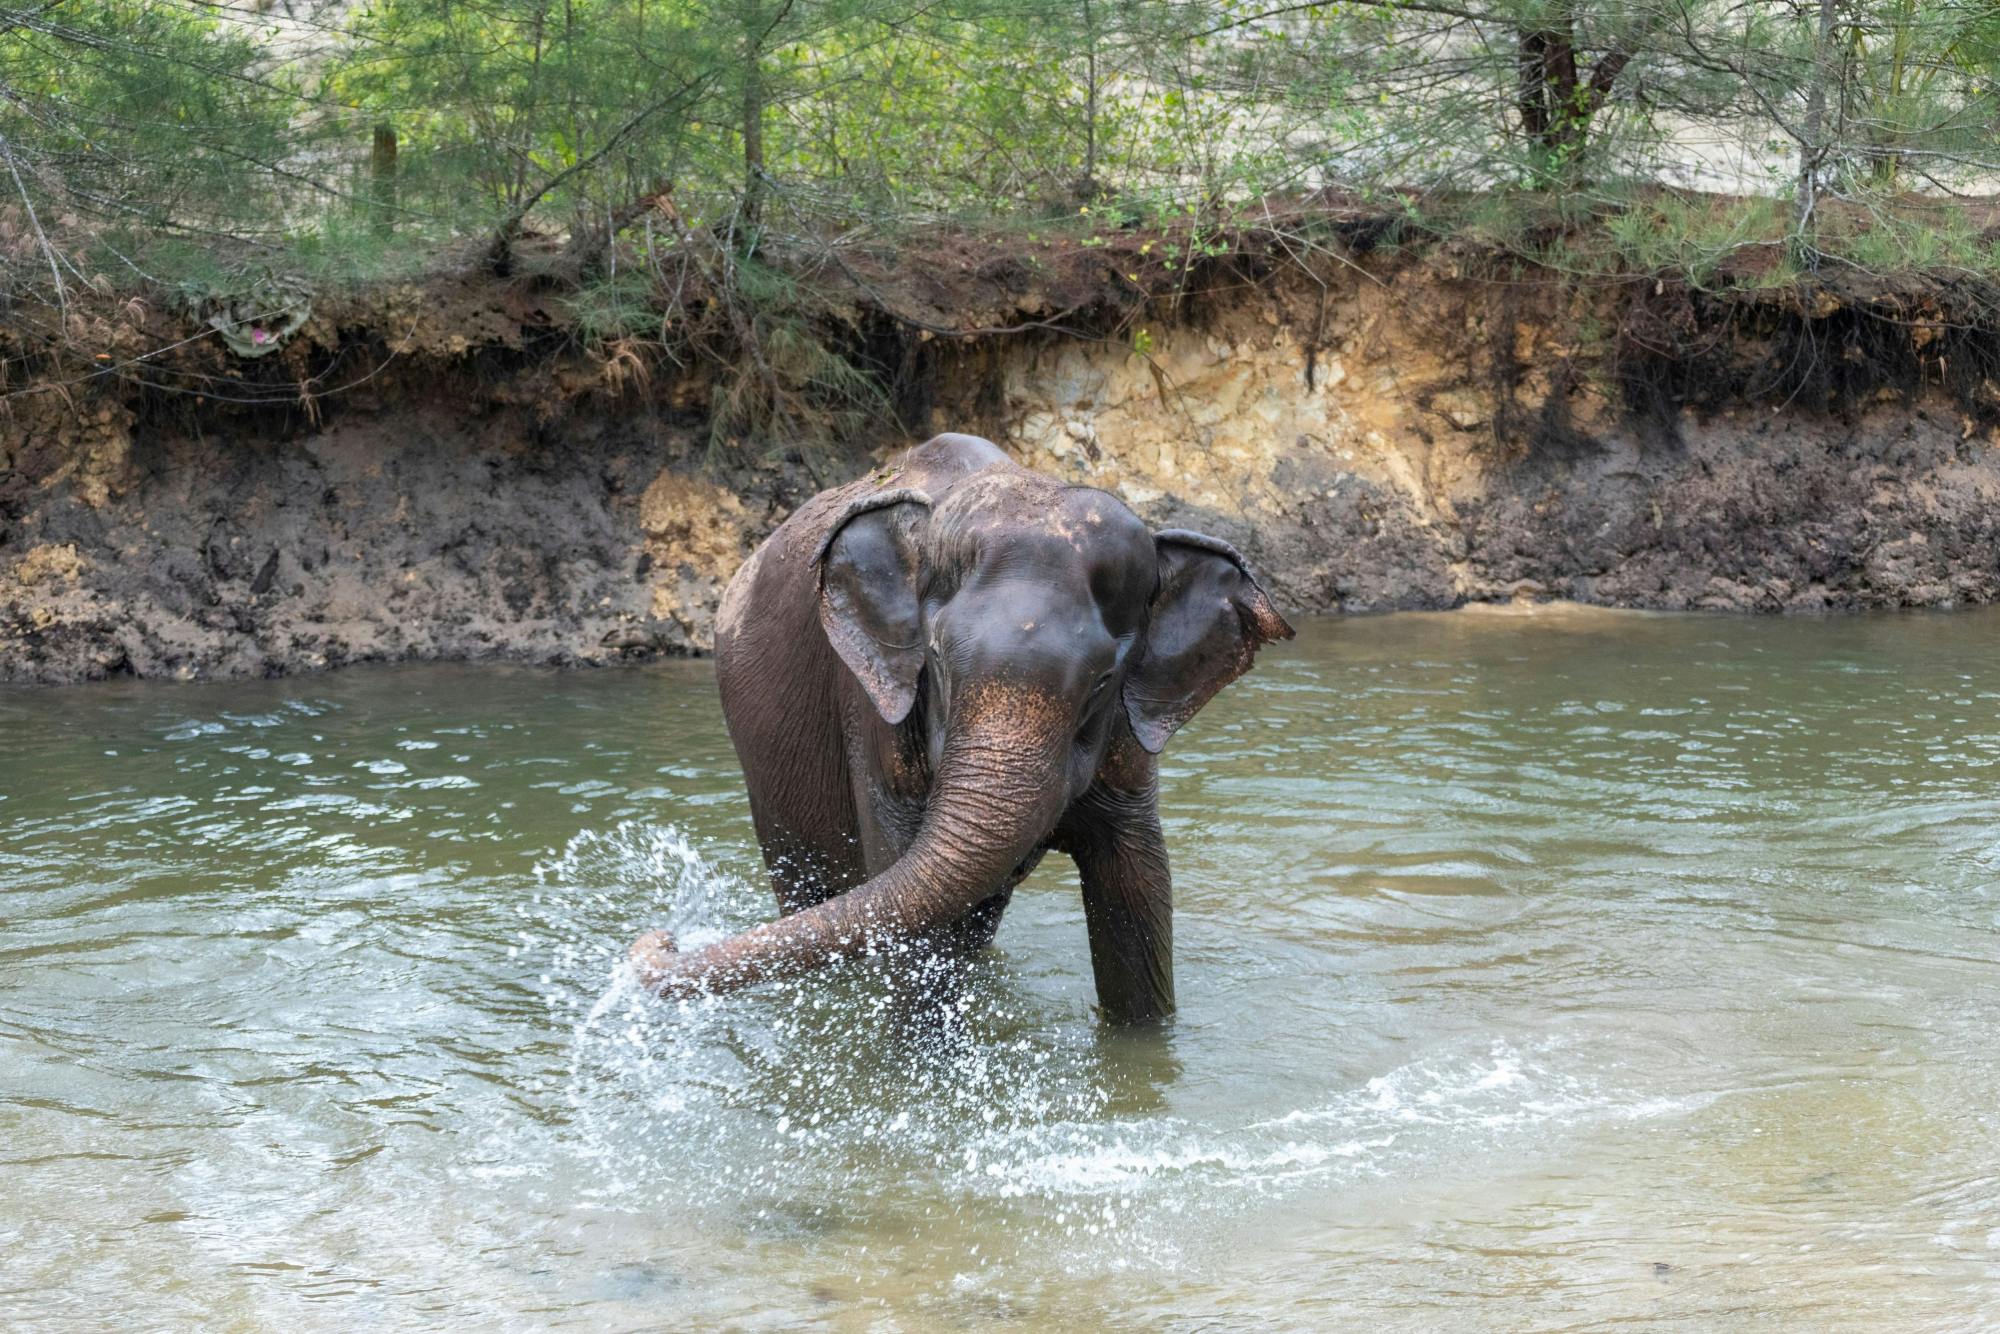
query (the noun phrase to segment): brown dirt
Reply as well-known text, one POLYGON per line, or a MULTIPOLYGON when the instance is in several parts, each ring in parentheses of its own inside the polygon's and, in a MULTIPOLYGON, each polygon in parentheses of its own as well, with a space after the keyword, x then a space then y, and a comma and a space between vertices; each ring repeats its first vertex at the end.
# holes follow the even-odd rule
POLYGON ((186 320, 145 302, 102 302, 60 334, 20 321, 0 329, 10 391, 0 423, 0 680, 271 674, 392 658, 489 658, 567 665, 706 649, 722 585, 737 562, 802 499, 934 429, 982 430, 1031 465, 1119 491, 1152 522, 1202 528, 1245 545, 1293 610, 1377 610, 1529 595, 1643 607, 1772 610, 1956 605, 2000 599, 2000 329, 1990 292, 1967 282, 1831 274, 1803 290, 1702 292, 1661 277, 1580 288, 1471 247, 1370 255, 1367 216, 1323 202, 1311 260, 1291 243, 1303 221, 1238 229, 1190 267, 1185 230, 986 239, 947 231, 847 253, 824 285, 826 335, 878 375, 906 425, 841 453, 710 448, 705 420, 727 345, 677 368, 657 343, 587 348, 574 337, 560 287, 525 263, 508 280, 475 270, 317 305, 307 328, 278 355, 246 363, 191 333, 186 320))

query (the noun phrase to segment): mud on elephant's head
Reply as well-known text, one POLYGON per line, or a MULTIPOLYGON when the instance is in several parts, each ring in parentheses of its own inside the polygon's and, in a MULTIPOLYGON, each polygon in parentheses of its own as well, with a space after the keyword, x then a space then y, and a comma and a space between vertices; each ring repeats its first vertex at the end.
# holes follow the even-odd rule
POLYGON ((856 499, 830 530, 817 556, 821 620, 829 641, 887 722, 914 718, 928 743, 934 773, 958 744, 1039 752, 1045 795, 1071 799, 1087 787, 1111 746, 1126 738, 1156 754, 1173 732, 1251 665, 1256 647, 1294 633, 1238 552, 1225 541, 1183 530, 1154 531, 1107 491, 1062 484, 1021 469, 999 465, 960 482, 935 503, 914 489, 883 491, 856 499))

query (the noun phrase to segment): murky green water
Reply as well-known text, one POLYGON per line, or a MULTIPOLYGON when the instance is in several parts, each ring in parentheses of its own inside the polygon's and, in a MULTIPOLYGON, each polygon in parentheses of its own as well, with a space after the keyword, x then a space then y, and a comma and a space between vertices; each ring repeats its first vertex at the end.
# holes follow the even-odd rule
POLYGON ((141 1328, 614 1327, 1379 1328, 1734 1327, 1978 1329, 2000 1318, 2000 615, 1796 620, 1650 618, 1557 610, 1313 623, 1176 739, 1164 801, 1179 883, 1181 1021, 1163 1039, 1110 1036, 1093 1026, 1082 917, 1070 880, 1050 862, 1020 896, 955 1025, 913 1023, 864 969, 681 1012, 606 987, 612 960, 639 927, 664 922, 692 941, 767 914, 742 794, 703 663, 574 675, 452 668, 377 670, 275 683, 0 693, 0 1326, 141 1328))

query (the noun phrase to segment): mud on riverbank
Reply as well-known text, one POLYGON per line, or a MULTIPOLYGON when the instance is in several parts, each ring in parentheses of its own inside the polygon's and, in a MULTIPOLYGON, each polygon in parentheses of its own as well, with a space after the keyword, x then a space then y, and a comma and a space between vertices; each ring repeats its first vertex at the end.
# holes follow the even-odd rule
POLYGON ((1161 289, 1138 239, 1046 266, 986 265, 946 252, 943 277, 887 295, 863 272, 845 319, 904 420, 848 452, 718 445, 708 431, 716 374, 578 342, 547 287, 474 273, 319 310, 281 356, 239 365, 216 340, 138 361, 177 329, 154 311, 102 315, 83 334, 120 373, 79 376, 26 354, 0 432, 0 680, 267 675, 372 660, 486 657, 562 665, 706 649, 720 587, 741 558, 802 499, 939 428, 982 431, 1032 466, 1116 491, 1153 523, 1198 527, 1242 544, 1293 611, 1365 611, 1544 596, 1626 607, 1782 611, 1970 604, 2000 599, 2000 475, 1991 331, 1937 287, 1821 286, 1816 297, 1701 294, 1661 280, 1581 292, 1530 281, 1486 256, 1369 254, 1357 243, 1327 263, 1294 263, 1246 249, 1161 289), (955 339, 928 328, 946 319, 1005 332, 955 339))

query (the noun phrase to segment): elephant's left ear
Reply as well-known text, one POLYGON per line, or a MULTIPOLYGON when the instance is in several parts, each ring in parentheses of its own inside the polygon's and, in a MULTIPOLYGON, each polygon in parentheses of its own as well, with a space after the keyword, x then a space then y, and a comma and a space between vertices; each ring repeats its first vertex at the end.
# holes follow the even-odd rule
POLYGON ((1159 576, 1141 654, 1126 678, 1123 703, 1138 742, 1149 752, 1158 753, 1170 736, 1224 687, 1251 668, 1257 647, 1295 634, 1237 550, 1225 541, 1184 530, 1164 530, 1156 536, 1159 576))

